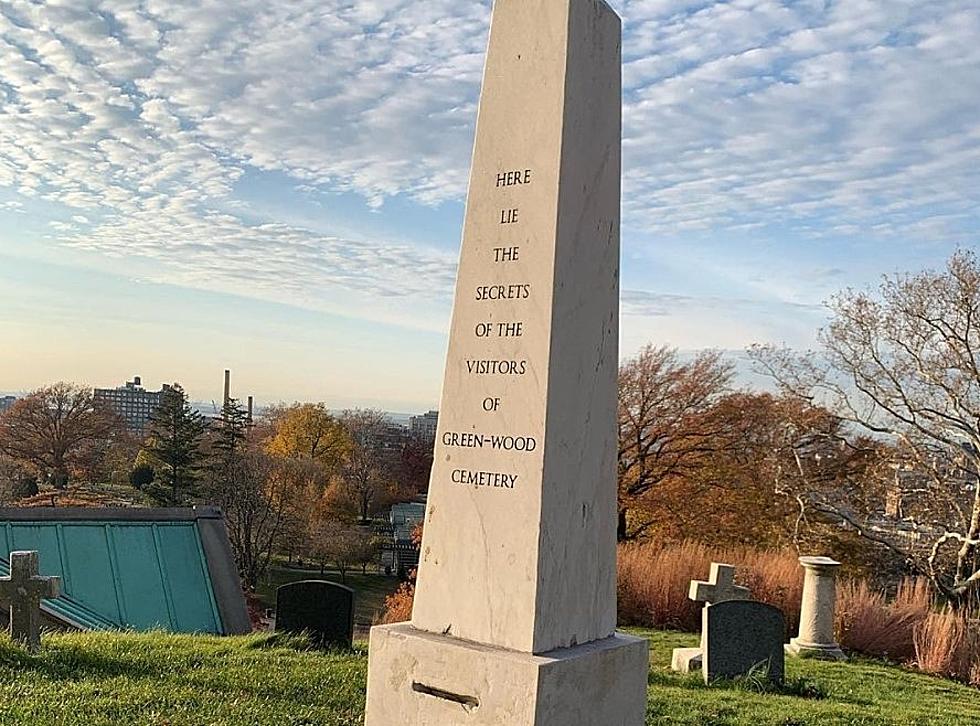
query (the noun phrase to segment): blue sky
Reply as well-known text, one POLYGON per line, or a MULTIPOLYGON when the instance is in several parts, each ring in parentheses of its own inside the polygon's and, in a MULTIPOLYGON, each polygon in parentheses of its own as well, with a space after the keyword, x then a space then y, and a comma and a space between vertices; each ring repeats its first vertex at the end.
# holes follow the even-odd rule
MULTIPOLYGON (((236 394, 265 401, 315 399, 333 406, 372 405, 400 411, 423 410, 438 399, 490 3, 477 0, 236 0, 232 2, 16 0, 0 5, 0 391, 20 391, 62 378, 110 386, 139 373, 150 386, 179 379, 198 400, 219 395, 222 368, 233 368, 236 394)), ((980 224, 980 7, 975 0, 740 0, 619 0, 611 3, 624 16, 623 354, 647 342, 738 351, 754 341, 809 347, 824 318, 822 302, 841 287, 872 285, 882 273, 940 265, 955 247, 976 245, 980 224)))

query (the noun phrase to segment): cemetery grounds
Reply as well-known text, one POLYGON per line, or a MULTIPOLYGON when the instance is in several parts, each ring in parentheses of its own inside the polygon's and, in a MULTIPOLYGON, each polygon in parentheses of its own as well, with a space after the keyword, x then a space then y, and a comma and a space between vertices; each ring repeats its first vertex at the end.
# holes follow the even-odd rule
MULTIPOLYGON (((362 723, 367 663, 367 643, 358 642, 353 653, 312 651, 298 638, 272 634, 227 637, 138 634, 77 633, 45 635, 41 653, 32 657, 0 635, 0 724, 7 726, 101 726, 111 724, 136 724, 152 726, 193 726, 227 724, 353 726, 362 723)), ((721 726, 881 725, 980 726, 980 692, 967 686, 871 660, 832 663, 803 659, 787 659, 787 685, 783 693, 767 692, 760 679, 705 687, 699 674, 681 675, 669 671, 671 648, 697 645, 697 635, 632 629, 632 633, 651 639, 651 662, 646 723, 721 726)))

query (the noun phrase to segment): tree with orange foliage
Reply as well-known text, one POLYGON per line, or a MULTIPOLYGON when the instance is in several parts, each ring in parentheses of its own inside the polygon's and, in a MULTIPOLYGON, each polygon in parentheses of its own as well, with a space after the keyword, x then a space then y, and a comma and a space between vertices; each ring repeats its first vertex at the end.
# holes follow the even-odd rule
POLYGON ((62 382, 36 390, 16 401, 10 409, 0 416, 0 452, 33 467, 42 481, 49 483, 57 489, 65 489, 75 468, 83 463, 84 454, 88 447, 103 445, 120 426, 120 421, 112 412, 94 401, 92 389, 62 382))
POLYGON ((622 541, 641 537, 655 522, 646 512, 650 499, 661 486, 701 466, 707 457, 718 453, 723 442, 719 425, 712 417, 713 407, 730 386, 733 369, 717 352, 702 352, 688 362, 683 362, 675 349, 648 346, 620 366, 618 415, 619 427, 619 473, 618 538, 622 541))

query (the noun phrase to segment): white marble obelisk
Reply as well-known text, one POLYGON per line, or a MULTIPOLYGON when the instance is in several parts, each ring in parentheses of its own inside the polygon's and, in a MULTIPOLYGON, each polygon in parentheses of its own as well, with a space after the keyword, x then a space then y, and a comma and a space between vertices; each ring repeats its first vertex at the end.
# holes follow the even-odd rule
POLYGON ((621 27, 619 17, 601 0, 496 0, 481 98, 453 316, 412 623, 372 629, 366 726, 419 725, 637 726, 642 724, 646 698, 647 650, 645 641, 616 634, 616 491, 621 103, 621 27))

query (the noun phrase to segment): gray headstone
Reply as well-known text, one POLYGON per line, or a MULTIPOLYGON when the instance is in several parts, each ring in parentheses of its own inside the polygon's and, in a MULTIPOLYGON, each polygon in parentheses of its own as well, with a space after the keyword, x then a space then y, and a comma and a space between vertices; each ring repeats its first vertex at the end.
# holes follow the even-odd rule
POLYGON ((784 652, 785 620, 781 611, 776 607, 756 601, 734 600, 706 606, 702 614, 703 673, 705 682, 709 683, 719 678, 733 678, 746 675, 755 669, 767 669, 769 681, 782 684, 784 677, 784 652))
POLYGON ((352 648, 354 623, 354 590, 329 581, 309 580, 286 584, 277 588, 276 609, 276 630, 291 633, 307 632, 315 646, 352 648))

